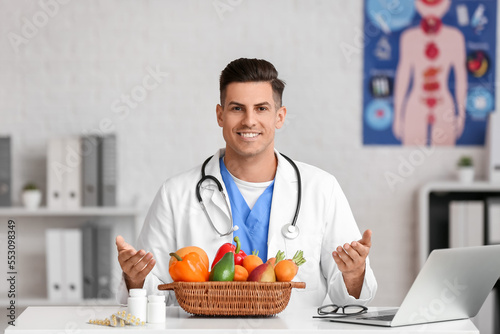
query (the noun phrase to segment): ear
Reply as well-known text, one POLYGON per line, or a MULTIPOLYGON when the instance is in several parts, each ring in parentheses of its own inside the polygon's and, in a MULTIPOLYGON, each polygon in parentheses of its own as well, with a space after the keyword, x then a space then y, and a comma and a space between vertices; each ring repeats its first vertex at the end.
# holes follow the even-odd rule
POLYGON ((287 112, 287 110, 285 106, 283 106, 277 110, 276 117, 276 123, 275 125, 276 129, 280 129, 283 126, 287 112))
POLYGON ((223 127, 223 107, 219 104, 217 104, 216 109, 216 113, 218 125, 221 127, 223 127))

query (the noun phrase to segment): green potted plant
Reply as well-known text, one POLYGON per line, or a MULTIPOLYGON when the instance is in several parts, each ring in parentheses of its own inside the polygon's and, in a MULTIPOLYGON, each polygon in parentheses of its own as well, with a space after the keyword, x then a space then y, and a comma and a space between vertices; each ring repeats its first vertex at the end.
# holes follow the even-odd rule
POLYGON ((22 201, 25 208, 29 210, 33 210, 37 209, 40 205, 41 204, 42 194, 40 190, 36 184, 32 182, 30 182, 25 184, 23 188, 22 197, 22 201))
POLYGON ((475 175, 473 161, 472 157, 468 156, 461 156, 457 163, 457 172, 458 178, 460 182, 469 183, 473 182, 474 180, 474 173, 475 175))

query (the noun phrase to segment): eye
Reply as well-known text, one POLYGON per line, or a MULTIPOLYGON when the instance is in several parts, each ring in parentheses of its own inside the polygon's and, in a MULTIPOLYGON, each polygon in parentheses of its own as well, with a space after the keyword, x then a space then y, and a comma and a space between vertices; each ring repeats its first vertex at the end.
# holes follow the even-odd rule
POLYGON ((242 109, 242 108, 238 106, 234 106, 230 109, 233 111, 241 111, 242 109))
POLYGON ((266 107, 259 107, 258 110, 261 111, 266 111, 269 109, 266 107))

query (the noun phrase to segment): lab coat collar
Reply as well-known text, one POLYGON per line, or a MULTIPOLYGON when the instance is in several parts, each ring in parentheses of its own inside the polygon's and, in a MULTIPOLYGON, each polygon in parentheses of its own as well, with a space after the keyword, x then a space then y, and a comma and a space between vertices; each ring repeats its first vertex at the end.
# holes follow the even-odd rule
MULTIPOLYGON (((224 193, 227 197, 227 190, 223 181, 220 170, 220 166, 219 162, 220 158, 225 154, 225 149, 223 148, 217 151, 209 161, 206 166, 205 171, 206 175, 212 175, 218 179, 221 184, 223 188, 224 193)), ((230 219, 229 213, 227 208, 221 196, 213 196, 217 193, 214 190, 209 200, 216 206, 226 215, 227 219, 230 219)), ((208 185, 209 182, 215 184, 213 181, 206 181, 208 185)), ((229 208, 230 210, 230 203, 228 203, 229 208)), ((228 197, 226 200, 229 201, 228 197)))
POLYGON ((278 160, 278 165, 275 179, 270 218, 268 241, 268 256, 273 256, 279 250, 285 249, 285 241, 281 233, 281 228, 285 225, 291 223, 296 209, 298 192, 297 183, 298 179, 295 170, 289 162, 280 154, 275 150, 278 160))

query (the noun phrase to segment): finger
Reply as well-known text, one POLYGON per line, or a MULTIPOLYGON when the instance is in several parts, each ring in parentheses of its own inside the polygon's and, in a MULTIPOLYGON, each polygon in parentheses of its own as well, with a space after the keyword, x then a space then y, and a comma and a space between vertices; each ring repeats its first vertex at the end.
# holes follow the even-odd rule
POLYGON ((366 246, 371 247, 371 241, 372 231, 368 229, 365 231, 364 232, 361 240, 359 240, 360 243, 366 246))
MULTIPOLYGON (((360 255, 358 251, 349 244, 345 244, 343 248, 347 255, 349 256, 353 263, 357 263, 362 260, 362 256, 360 255)), ((359 246, 359 243, 358 244, 359 246)))
POLYGON ((338 255, 346 265, 346 266, 350 266, 353 265, 353 260, 344 249, 343 247, 339 246, 338 246, 336 250, 338 254, 338 255))
POLYGON ((367 257, 369 253, 370 247, 364 245, 356 241, 353 241, 351 244, 351 248, 356 251, 361 258, 365 258, 367 257))
POLYGON ((151 272, 154 267, 156 263, 155 259, 151 259, 146 265, 146 266, 142 268, 142 270, 138 272, 136 279, 136 280, 141 281, 145 279, 147 275, 151 272))
POLYGON ((132 268, 137 264, 147 255, 145 251, 143 250, 139 250, 132 256, 122 264, 122 270, 126 272, 126 274, 130 276, 132 273, 132 268))
POLYGON ((147 268, 149 263, 153 260, 153 256, 152 253, 147 253, 144 257, 130 268, 129 273, 127 273, 127 275, 135 280, 141 279, 147 275, 147 273, 143 275, 143 270, 147 268))
POLYGON ((342 272, 346 271, 347 267, 345 263, 340 257, 337 251, 333 251, 332 254, 332 256, 340 271, 342 272))
POLYGON ((116 244, 118 251, 126 249, 134 248, 126 242, 125 242, 124 238, 120 235, 119 234, 116 238, 116 244))
POLYGON ((137 251, 134 249, 125 249, 127 250, 123 250, 119 251, 118 256, 118 261, 119 261, 121 265, 128 261, 131 258, 137 254, 137 251))

